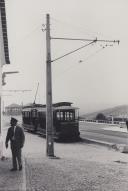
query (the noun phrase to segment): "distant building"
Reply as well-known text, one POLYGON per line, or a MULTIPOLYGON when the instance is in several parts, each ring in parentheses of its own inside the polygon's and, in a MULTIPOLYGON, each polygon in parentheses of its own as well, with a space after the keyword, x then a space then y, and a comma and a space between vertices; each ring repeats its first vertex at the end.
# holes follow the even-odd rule
POLYGON ((21 115, 22 111, 22 106, 17 104, 14 104, 14 103, 10 105, 5 107, 4 114, 7 115, 21 115))

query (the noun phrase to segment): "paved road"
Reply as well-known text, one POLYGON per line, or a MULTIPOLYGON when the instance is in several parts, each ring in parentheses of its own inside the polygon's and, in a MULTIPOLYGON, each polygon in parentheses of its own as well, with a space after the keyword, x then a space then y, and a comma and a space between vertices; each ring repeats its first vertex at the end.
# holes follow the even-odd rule
POLYGON ((84 138, 92 139, 106 142, 117 144, 127 144, 128 142, 128 134, 125 132, 121 132, 106 130, 102 129, 108 126, 107 124, 98 124, 94 123, 80 122, 80 129, 81 137, 84 138))

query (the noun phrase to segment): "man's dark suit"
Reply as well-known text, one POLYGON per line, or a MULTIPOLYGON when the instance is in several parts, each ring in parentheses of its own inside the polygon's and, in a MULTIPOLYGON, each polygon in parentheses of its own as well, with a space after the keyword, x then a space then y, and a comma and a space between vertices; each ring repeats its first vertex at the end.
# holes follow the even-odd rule
POLYGON ((22 168, 21 154, 21 150, 24 144, 25 138, 24 132, 22 128, 16 125, 17 126, 13 127, 11 126, 8 130, 6 138, 6 140, 5 144, 8 145, 8 141, 10 141, 11 145, 12 157, 13 168, 16 169, 17 169, 17 163, 18 161, 19 169, 22 168), (14 131, 14 127, 15 129, 15 134, 14 131))

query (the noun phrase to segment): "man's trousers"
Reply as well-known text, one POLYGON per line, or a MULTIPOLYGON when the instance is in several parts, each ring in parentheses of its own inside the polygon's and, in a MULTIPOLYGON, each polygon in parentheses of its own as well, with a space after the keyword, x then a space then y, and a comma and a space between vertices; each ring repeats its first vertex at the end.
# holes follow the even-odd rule
POLYGON ((12 164, 14 169, 17 169, 17 164, 19 168, 21 166, 22 166, 21 152, 21 148, 19 148, 13 147, 15 148, 11 148, 12 152, 12 164))

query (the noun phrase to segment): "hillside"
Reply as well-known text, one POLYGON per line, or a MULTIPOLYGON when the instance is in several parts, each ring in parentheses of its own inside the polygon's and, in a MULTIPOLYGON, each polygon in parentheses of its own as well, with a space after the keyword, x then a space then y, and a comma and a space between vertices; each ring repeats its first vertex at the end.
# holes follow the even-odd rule
POLYGON ((95 119, 95 117, 96 117, 98 113, 102 113, 106 116, 111 116, 112 114, 113 117, 128 118, 128 105, 120 105, 122 106, 117 106, 112 108, 104 109, 106 110, 101 110, 96 112, 90 113, 80 116, 80 117, 88 119, 95 119))

